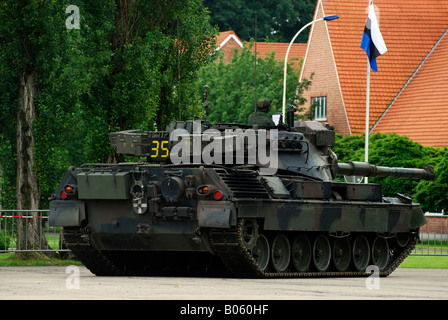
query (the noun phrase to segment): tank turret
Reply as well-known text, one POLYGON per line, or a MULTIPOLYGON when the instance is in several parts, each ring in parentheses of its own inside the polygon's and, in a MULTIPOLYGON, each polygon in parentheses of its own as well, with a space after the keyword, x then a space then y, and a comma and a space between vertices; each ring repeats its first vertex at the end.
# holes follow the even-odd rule
POLYGON ((336 155, 330 150, 335 144, 335 133, 326 126, 314 121, 296 121, 293 126, 291 121, 286 125, 280 124, 281 130, 275 129, 275 135, 271 129, 270 134, 264 130, 252 130, 250 126, 231 124, 220 124, 213 126, 209 123, 204 121, 179 121, 170 123, 165 131, 151 132, 143 132, 136 130, 123 131, 111 134, 111 144, 119 154, 145 157, 148 162, 159 162, 172 163, 170 155, 172 150, 177 143, 188 143, 191 147, 183 148, 183 153, 189 153, 192 158, 188 158, 193 163, 199 164, 204 162, 200 157, 204 152, 204 147, 210 149, 210 141, 212 140, 215 148, 213 158, 217 163, 230 167, 239 167, 243 164, 249 164, 263 168, 263 164, 254 152, 261 147, 259 143, 261 135, 266 140, 266 148, 274 146, 277 159, 274 174, 278 171, 305 175, 323 180, 333 180, 338 175, 366 177, 394 177, 398 178, 432 180, 436 176, 430 164, 421 169, 377 166, 368 163, 349 161, 345 163, 338 163, 336 155), (239 162, 234 159, 240 151, 239 162), (195 151, 193 146, 196 142, 198 146, 195 151), (194 155, 199 160, 193 162, 194 155), (251 158, 256 160, 250 163, 251 158))

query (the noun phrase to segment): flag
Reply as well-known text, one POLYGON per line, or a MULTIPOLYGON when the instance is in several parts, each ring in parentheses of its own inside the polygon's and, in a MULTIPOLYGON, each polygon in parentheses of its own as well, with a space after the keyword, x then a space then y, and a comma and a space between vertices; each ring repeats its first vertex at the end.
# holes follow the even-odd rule
POLYGON ((377 67, 376 58, 386 52, 387 48, 380 32, 378 22, 375 15, 375 11, 373 5, 369 5, 369 12, 360 47, 366 52, 369 60, 372 71, 377 72, 377 67))

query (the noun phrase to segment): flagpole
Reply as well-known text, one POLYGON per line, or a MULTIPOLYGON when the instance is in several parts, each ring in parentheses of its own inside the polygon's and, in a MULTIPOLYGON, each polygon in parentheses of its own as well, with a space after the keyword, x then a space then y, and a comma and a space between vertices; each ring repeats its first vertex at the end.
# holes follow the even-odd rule
MULTIPOLYGON (((365 132, 365 162, 369 161, 369 126, 370 104, 370 73, 371 75, 370 68, 370 63, 368 57, 367 60, 367 74, 366 95, 366 125, 365 132)), ((365 177, 364 182, 366 185, 368 182, 368 177, 365 177)))
MULTIPOLYGON (((371 70, 369 58, 367 58, 367 71, 366 92, 366 115, 365 136, 365 162, 368 163, 369 159, 369 126, 370 106, 370 77, 371 73, 370 68, 371 70)), ((369 0, 369 10, 371 5, 373 5, 373 0, 369 0)), ((366 185, 368 182, 368 177, 365 177, 364 182, 366 185)))

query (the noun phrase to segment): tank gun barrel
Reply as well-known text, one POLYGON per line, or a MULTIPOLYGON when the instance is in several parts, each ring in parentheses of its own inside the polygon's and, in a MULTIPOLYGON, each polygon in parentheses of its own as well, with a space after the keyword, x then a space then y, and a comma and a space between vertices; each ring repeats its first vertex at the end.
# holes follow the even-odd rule
POLYGON ((434 170, 432 166, 427 165, 422 169, 404 168, 377 166, 368 163, 362 162, 354 162, 350 161, 345 163, 338 163, 338 174, 341 175, 352 176, 375 177, 394 177, 401 178, 414 179, 433 180, 435 176, 434 170))

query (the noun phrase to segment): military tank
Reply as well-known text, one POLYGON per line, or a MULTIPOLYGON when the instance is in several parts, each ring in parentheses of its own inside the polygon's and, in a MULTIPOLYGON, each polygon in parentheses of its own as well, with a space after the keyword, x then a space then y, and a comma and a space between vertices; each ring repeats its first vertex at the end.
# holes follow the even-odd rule
POLYGON ((111 134, 111 143, 119 155, 132 155, 135 162, 84 164, 79 168, 71 167, 51 198, 50 225, 63 227, 62 235, 65 244, 95 275, 226 275, 240 277, 300 277, 369 276, 373 264, 381 276, 388 276, 406 257, 418 241, 418 229, 427 222, 421 209, 410 197, 398 193, 396 197, 384 197, 379 183, 360 184, 337 181, 336 176, 389 176, 413 179, 434 179, 434 170, 429 166, 419 169, 381 167, 359 162, 340 163, 331 148, 335 145, 335 132, 318 122, 308 121, 294 122, 292 107, 288 112, 287 122, 274 128, 261 128, 239 124, 212 124, 205 120, 172 122, 165 131, 122 131, 111 134))

